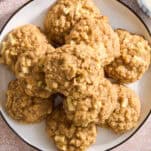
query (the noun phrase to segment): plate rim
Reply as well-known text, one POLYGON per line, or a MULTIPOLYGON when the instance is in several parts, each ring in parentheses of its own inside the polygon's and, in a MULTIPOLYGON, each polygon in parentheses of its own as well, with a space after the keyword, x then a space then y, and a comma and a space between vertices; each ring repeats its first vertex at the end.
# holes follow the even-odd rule
MULTIPOLYGON (((114 146, 109 148, 103 151, 109 151, 113 149, 114 149, 123 144, 135 135, 145 123, 151 114, 151 108, 150 110, 146 117, 145 118, 135 131, 129 136, 119 143, 115 145, 114 146)), ((37 150, 41 151, 41 149, 37 147, 34 145, 33 145, 26 140, 11 127, 7 121, 7 120, 3 115, 1 109, 0 111, 0 115, 2 118, 2 119, 15 135, 21 139, 24 143, 37 150)), ((119 3, 125 7, 137 17, 144 26, 151 38, 151 32, 147 25, 146 24, 143 20, 131 7, 127 5, 123 2, 118 0, 114 0, 119 3)), ((28 1, 18 8, 8 19, 5 23, 0 30, 0 35, 1 35, 3 31, 5 28, 5 27, 14 16, 22 9, 29 4, 35 0, 30 0, 28 1)))

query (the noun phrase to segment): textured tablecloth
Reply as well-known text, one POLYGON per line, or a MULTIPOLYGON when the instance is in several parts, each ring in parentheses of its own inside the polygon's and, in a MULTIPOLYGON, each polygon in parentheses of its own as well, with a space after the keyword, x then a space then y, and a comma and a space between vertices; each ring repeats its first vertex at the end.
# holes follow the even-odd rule
MULTIPOLYGON (((114 151, 151 151, 151 117, 149 117, 149 118, 147 121, 135 135, 125 143, 118 147, 113 150, 114 151)), ((2 119, 0 116, 0 151, 34 151, 36 150, 32 148, 26 144, 11 131, 2 119)), ((15 10, 29 0, 0 0, 0 30, 4 24, 15 10)), ((130 6, 131 8, 137 12, 137 14, 141 16, 141 17, 146 23, 150 29, 151 31, 151 19, 146 16, 139 8, 136 2, 136 0, 120 0, 122 1, 126 4, 130 6)))

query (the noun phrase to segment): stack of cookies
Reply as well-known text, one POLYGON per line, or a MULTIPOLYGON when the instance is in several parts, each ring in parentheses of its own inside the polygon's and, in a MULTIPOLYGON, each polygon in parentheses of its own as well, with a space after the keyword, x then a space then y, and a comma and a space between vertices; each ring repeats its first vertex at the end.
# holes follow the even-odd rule
POLYGON ((150 64, 150 56, 151 48, 146 40, 142 37, 122 29, 117 29, 113 30, 107 17, 102 15, 100 11, 95 5, 92 0, 58 0, 49 10, 46 15, 44 22, 44 31, 34 25, 28 24, 12 30, 5 38, 1 45, 0 58, 0 62, 8 67, 17 78, 9 83, 7 92, 6 109, 7 113, 16 121, 26 123, 34 123, 42 120, 46 120, 46 131, 55 144, 59 151, 85 151, 90 145, 94 143, 97 135, 97 127, 105 127, 110 128, 117 133, 123 133, 128 131, 137 126, 140 115, 141 104, 139 98, 135 92, 124 85, 139 80, 147 70, 150 64), (56 105, 55 101, 58 95, 62 97, 62 102, 56 105))

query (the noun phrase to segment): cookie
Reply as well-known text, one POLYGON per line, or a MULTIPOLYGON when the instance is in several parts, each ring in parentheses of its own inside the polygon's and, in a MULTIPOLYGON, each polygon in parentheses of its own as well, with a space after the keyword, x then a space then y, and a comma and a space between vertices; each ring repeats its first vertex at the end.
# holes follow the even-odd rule
POLYGON ((63 103, 67 118, 71 121, 77 126, 81 126, 82 127, 86 126, 90 123, 94 123, 93 122, 100 126, 102 126, 106 124, 106 121, 112 113, 116 107, 117 103, 117 92, 114 88, 111 82, 104 78, 103 78, 99 80, 99 86, 97 86, 97 87, 93 85, 91 86, 87 86, 87 87, 86 91, 82 91, 77 88, 73 89, 69 94, 64 100, 63 103))
POLYGON ((33 123, 38 122, 46 118, 52 111, 52 99, 50 98, 48 99, 44 99, 36 97, 31 97, 25 94, 24 89, 24 82, 20 80, 15 80, 10 82, 8 88, 7 92, 6 109, 7 112, 14 120, 25 123, 33 123))
POLYGON ((110 63, 114 60, 114 58, 119 56, 120 54, 120 48, 119 39, 117 35, 109 24, 108 21, 108 19, 104 16, 100 17, 90 17, 83 19, 82 19, 74 26, 69 35, 66 36, 66 43, 71 44, 85 44, 90 46, 94 48, 95 51, 97 48, 98 52, 99 50, 101 54, 101 59, 100 57, 103 66, 104 66, 110 63))
POLYGON ((34 52, 34 54, 39 56, 44 54, 47 49, 48 43, 48 42, 45 36, 38 27, 34 26, 36 25, 26 24, 28 25, 21 26, 17 28, 12 30, 7 36, 4 40, 1 45, 0 57, 1 63, 3 63, 7 65, 10 69, 14 71, 14 67, 18 59, 22 53, 29 51, 34 52))
POLYGON ((149 45, 148 41, 147 41, 142 37, 138 35, 132 34, 127 31, 118 29, 120 30, 116 30, 117 35, 118 34, 120 41, 120 49, 121 53, 120 57, 116 58, 112 63, 105 67, 105 69, 107 76, 119 81, 119 82, 124 83, 129 83, 134 82, 140 79, 148 68, 150 64, 150 58, 151 48, 149 45))
POLYGON ((117 133, 123 133, 128 131, 137 126, 138 121, 140 116, 140 112, 141 106, 140 101, 138 97, 133 90, 129 89, 129 88, 122 85, 115 85, 115 89, 117 89, 118 95, 118 104, 116 108, 109 118, 107 122, 110 128, 111 126, 112 130, 116 132, 117 133))
POLYGON ((40 57, 36 56, 35 55, 33 52, 28 52, 21 54, 16 63, 15 68, 15 74, 17 78, 25 81, 25 91, 28 95, 33 96, 44 98, 46 98, 50 97, 51 94, 47 89, 45 81, 45 75, 43 69, 44 63, 45 57, 46 59, 46 54, 40 57))
POLYGON ((92 85, 88 85, 85 91, 81 91, 80 89, 76 88, 72 89, 72 91, 70 91, 69 95, 64 99, 63 103, 65 112, 68 119, 74 123, 74 125, 78 126, 85 127, 90 123, 94 123, 96 120, 101 109, 102 105, 102 103, 97 92, 98 92, 97 87, 96 87, 92 85))
POLYGON ((97 133, 96 125, 94 124, 90 124, 86 127, 77 127, 69 121, 68 121, 62 108, 62 106, 58 106, 47 119, 46 124, 46 131, 48 135, 54 142, 57 148, 61 151, 85 151, 89 146, 95 142, 97 133))
POLYGON ((102 126, 106 125, 106 122, 112 113, 115 109, 117 105, 117 92, 113 85, 109 80, 105 79, 104 79, 100 81, 99 90, 98 89, 99 93, 99 97, 98 98, 100 102, 101 100, 101 106, 96 122, 98 126, 102 126))
POLYGON ((96 16, 100 15, 100 11, 99 10, 94 4, 92 0, 58 0, 49 10, 47 13, 44 23, 45 30, 48 35, 50 42, 57 46, 59 45, 60 46, 64 44, 65 44, 65 36, 69 34, 70 31, 73 27, 80 19, 85 17, 88 16, 96 16))
POLYGON ((98 85, 98 82, 100 78, 104 76, 103 72, 103 68, 101 67, 100 58, 99 60, 100 53, 96 51, 94 51, 91 47, 84 45, 65 45, 55 50, 55 52, 50 54, 47 58, 45 62, 44 68, 45 76, 45 80, 48 88, 50 92, 54 92, 54 93, 58 92, 64 94, 66 97, 70 91, 73 87, 78 87, 81 91, 85 91, 87 89, 87 85, 98 85))

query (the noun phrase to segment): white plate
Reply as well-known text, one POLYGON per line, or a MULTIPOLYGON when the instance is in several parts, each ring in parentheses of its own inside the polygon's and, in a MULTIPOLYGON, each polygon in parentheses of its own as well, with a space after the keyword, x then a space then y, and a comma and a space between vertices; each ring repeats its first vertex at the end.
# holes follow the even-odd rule
MULTIPOLYGON (((151 104, 151 92, 150 94, 151 86, 151 68, 145 75, 144 75, 142 79, 137 82, 130 85, 131 88, 135 90, 140 97, 142 106, 142 110, 141 117, 138 127, 127 133, 122 135, 116 135, 111 131, 104 129, 100 128, 96 143, 89 148, 88 151, 99 151, 108 150, 115 147, 124 142, 132 136, 141 126, 150 114, 151 104)), ((132 32, 140 34, 150 41, 151 41, 149 31, 143 22, 128 8, 118 1, 114 0, 95 0, 97 6, 101 9, 102 13, 110 17, 111 24, 115 28, 124 28, 132 32)), ((0 37, 0 42, 6 34, 12 29, 17 26, 29 23, 33 23, 42 27, 43 19, 48 8, 51 5, 56 1, 54 0, 35 0, 29 2, 23 6, 20 10, 16 12, 2 30, 0 37)), ((56 150, 52 142, 48 140, 47 136, 44 130, 45 128, 44 123, 35 124, 29 125, 25 125, 17 123, 8 117, 4 110, 3 105, 1 105, 0 109, 3 119, 5 120, 11 129, 27 143, 38 149, 45 151, 54 151, 56 150)), ((5 94, 7 87, 8 82, 14 77, 12 75, 4 66, 0 65, 0 100, 2 100, 1 104, 5 101, 5 94)))

